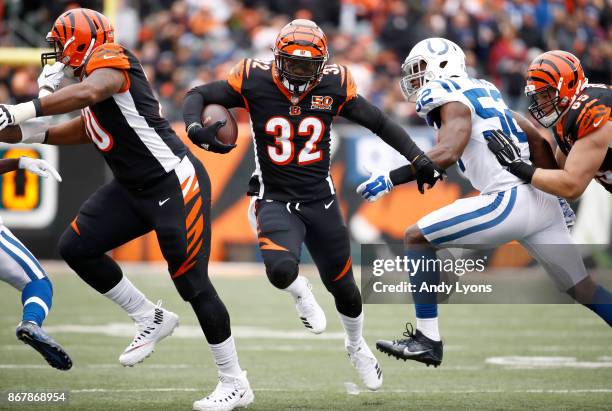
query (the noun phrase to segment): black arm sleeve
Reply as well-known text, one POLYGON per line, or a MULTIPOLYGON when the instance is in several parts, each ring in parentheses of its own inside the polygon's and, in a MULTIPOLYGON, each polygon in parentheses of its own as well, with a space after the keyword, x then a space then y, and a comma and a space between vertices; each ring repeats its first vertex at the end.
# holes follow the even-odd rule
POLYGON ((204 85, 195 87, 188 92, 184 100, 183 107, 183 116, 186 127, 193 123, 201 123, 201 114, 204 107, 209 104, 219 104, 227 108, 240 107, 244 107, 244 101, 241 95, 234 90, 226 81, 222 80, 212 82, 204 85))
POLYGON ((393 121, 383 112, 360 95, 347 102, 341 110, 340 115, 370 130, 410 161, 424 153, 414 142, 408 134, 400 125, 393 121))
POLYGON ((391 182, 394 186, 412 181, 416 178, 414 171, 411 165, 406 165, 390 171, 389 175, 391 182))

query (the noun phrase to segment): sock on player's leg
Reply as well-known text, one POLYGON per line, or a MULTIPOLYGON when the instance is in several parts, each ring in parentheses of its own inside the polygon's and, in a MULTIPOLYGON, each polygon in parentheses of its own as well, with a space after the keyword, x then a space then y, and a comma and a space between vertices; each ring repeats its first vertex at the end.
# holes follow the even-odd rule
POLYGON ((22 292, 23 315, 22 320, 34 322, 40 327, 48 314, 52 304, 52 285, 49 279, 46 277, 44 278, 35 280, 28 283, 24 288, 22 292))
POLYGON ((437 316, 433 318, 417 318, 417 329, 421 331, 425 336, 432 340, 436 341, 440 341, 441 339, 439 331, 438 320, 437 316))
POLYGON ((155 305, 145 297, 143 293, 134 286, 127 277, 123 276, 119 283, 110 290, 102 295, 105 296, 117 304, 122 308, 136 321, 140 321, 151 315, 155 307, 155 305))
POLYGON ((440 276, 435 264, 428 264, 427 261, 435 261, 436 257, 436 250, 432 247, 428 245, 411 245, 407 251, 406 254, 409 259, 418 262, 418 269, 410 279, 411 283, 415 285, 416 292, 413 293, 417 322, 417 330, 421 331, 425 336, 435 341, 440 341, 440 335, 438 326, 437 301, 437 293, 426 291, 420 289, 424 286, 430 287, 439 284, 440 276))
POLYGON ((354 347, 358 346, 361 342, 363 335, 363 329, 364 315, 362 311, 356 318, 352 318, 347 316, 340 313, 339 314, 341 322, 347 336, 348 344, 354 347))
POLYGON ((593 296, 592 303, 590 304, 585 304, 585 306, 602 318, 608 325, 612 327, 612 294, 607 290, 601 286, 598 286, 593 296))
POLYGON ((213 355, 217 367, 221 373, 235 377, 242 375, 242 370, 239 364, 238 357, 233 336, 231 336, 224 341, 218 344, 208 344, 213 355))

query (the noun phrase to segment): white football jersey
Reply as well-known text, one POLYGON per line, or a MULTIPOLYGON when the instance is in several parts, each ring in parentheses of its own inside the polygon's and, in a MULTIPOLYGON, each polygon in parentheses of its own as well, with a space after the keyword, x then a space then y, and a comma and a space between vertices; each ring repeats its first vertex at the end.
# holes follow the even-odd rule
POLYGON ((464 104, 471 110, 472 129, 470 139, 457 165, 461 171, 470 181, 473 186, 482 193, 488 193, 508 190, 524 182, 504 169, 498 162, 493 153, 489 150, 483 133, 489 130, 502 130, 507 135, 511 135, 520 148, 522 161, 529 162, 530 155, 526 135, 511 116, 511 111, 504 102, 498 89, 488 81, 471 78, 454 77, 442 79, 432 80, 419 90, 416 102, 416 111, 419 116, 425 119, 430 126, 439 129, 441 125, 439 111, 435 109, 451 102, 459 102, 464 104))

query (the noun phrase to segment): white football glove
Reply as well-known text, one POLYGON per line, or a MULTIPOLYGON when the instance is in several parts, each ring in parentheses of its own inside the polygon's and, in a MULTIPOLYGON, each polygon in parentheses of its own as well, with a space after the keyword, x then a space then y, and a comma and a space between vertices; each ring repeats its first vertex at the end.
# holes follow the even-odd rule
POLYGON ((42 72, 38 78, 39 94, 39 98, 52 93, 59 87, 60 83, 64 76, 64 72, 63 70, 65 66, 62 62, 57 62, 52 65, 45 65, 42 72))
POLYGON ((5 104, 0 104, 0 131, 7 127, 15 124, 15 120, 14 107, 16 106, 5 104))
POLYGON ((21 157, 19 161, 19 168, 24 169, 44 178, 51 176, 59 182, 63 181, 61 177, 57 170, 46 161, 41 159, 34 159, 27 157, 21 157))
POLYGON ((358 194, 362 196, 366 201, 373 202, 387 194, 393 189, 393 185, 390 179, 388 171, 373 171, 370 178, 358 186, 356 190, 358 194))

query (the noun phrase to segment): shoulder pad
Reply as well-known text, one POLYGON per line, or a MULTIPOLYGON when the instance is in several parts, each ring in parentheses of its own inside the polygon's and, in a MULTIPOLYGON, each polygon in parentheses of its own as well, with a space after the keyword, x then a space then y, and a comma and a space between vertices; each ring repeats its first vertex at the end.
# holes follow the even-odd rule
POLYGON ((96 48, 87 60, 85 67, 85 72, 88 76, 95 70, 101 68, 110 68, 124 70, 130 69, 130 65, 128 57, 122 45, 114 43, 107 43, 96 48))
POLYGON ((435 109, 450 102, 465 102, 465 98, 461 92, 457 90, 458 86, 455 80, 447 80, 437 79, 432 81, 431 81, 421 88, 417 94, 416 105, 416 112, 420 117, 425 118, 435 109))
POLYGON ((246 60, 244 59, 233 66, 228 75, 227 80, 228 84, 238 93, 242 93, 242 88, 244 77, 245 68, 245 64, 246 60))

